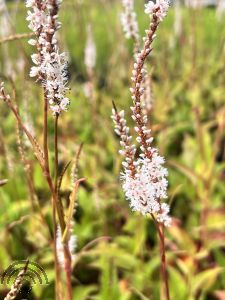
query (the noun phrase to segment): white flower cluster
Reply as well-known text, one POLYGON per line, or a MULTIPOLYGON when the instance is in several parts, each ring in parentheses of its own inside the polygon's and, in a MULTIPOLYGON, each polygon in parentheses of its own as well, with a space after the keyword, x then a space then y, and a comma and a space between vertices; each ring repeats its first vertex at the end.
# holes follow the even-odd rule
MULTIPOLYGON (((59 225, 57 229, 56 243, 56 247, 57 257, 59 262, 62 268, 63 267, 65 266, 65 259, 63 246, 62 239, 62 235, 61 230, 59 225)), ((77 238, 75 235, 71 234, 70 237, 68 244, 69 250, 71 257, 72 261, 72 263, 75 257, 75 253, 77 246, 77 238)))
POLYGON ((68 89, 67 84, 67 64, 68 60, 65 53, 60 53, 57 43, 56 34, 57 31, 60 27, 60 22, 57 21, 57 16, 58 8, 61 3, 61 0, 50 1, 34 0, 27 0, 26 6, 32 10, 28 11, 27 21, 29 22, 29 28, 34 32, 38 39, 33 39, 29 40, 30 44, 37 47, 38 53, 31 56, 32 60, 36 66, 31 67, 30 76, 40 79, 45 90, 46 97, 47 97, 52 111, 54 115, 67 110, 69 103, 69 99, 65 96, 68 89))
MULTIPOLYGON (((167 198, 167 188, 168 182, 166 178, 168 174, 167 169, 163 166, 164 162, 164 158, 159 155, 157 149, 151 148, 150 145, 153 139, 152 137, 148 141, 148 151, 151 152, 151 158, 146 157, 145 153, 145 149, 141 144, 140 148, 142 152, 137 160, 133 159, 136 152, 136 147, 131 144, 132 138, 129 134, 129 129, 126 124, 126 120, 124 118, 124 111, 116 112, 114 108, 112 118, 115 124, 115 131, 118 136, 120 136, 120 145, 124 148, 118 152, 125 157, 125 161, 123 162, 124 172, 121 173, 121 179, 123 183, 123 189, 132 209, 141 213, 144 215, 153 214, 158 222, 162 223, 166 226, 170 226, 171 222, 171 218, 169 215, 169 206, 165 203, 161 203, 161 199, 167 198)), ((136 139, 140 144, 141 142, 140 136, 136 139)), ((150 135, 150 130, 148 130, 148 135, 150 135)))
POLYGON ((137 21, 136 14, 134 11, 134 5, 133 0, 122 0, 122 3, 124 8, 124 12, 122 13, 121 14, 121 22, 126 38, 133 38, 138 41, 139 35, 138 25, 137 21))
POLYGON ((166 168, 162 166, 164 163, 164 158, 160 156, 154 148, 154 151, 151 159, 146 157, 137 159, 136 169, 136 173, 134 178, 131 177, 129 173, 125 170, 125 172, 121 174, 121 178, 123 182, 123 187, 127 200, 129 200, 131 208, 135 211, 141 212, 143 215, 152 214, 156 217, 157 221, 162 223, 166 226, 170 226, 171 220, 170 216, 168 215, 169 211, 169 206, 165 203, 161 203, 160 200, 167 198, 167 187, 168 183, 166 177, 168 173, 166 168))
POLYGON ((157 17, 159 21, 162 21, 165 17, 167 13, 169 7, 169 3, 168 0, 156 0, 156 2, 150 1, 145 5, 145 13, 148 14, 152 15, 154 13, 157 17))

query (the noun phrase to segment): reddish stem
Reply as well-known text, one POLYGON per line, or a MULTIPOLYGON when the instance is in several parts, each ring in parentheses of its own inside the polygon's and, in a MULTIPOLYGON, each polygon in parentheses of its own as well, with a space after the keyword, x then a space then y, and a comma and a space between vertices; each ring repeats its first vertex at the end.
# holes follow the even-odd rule
POLYGON ((72 273, 72 263, 71 254, 69 250, 68 243, 64 245, 64 249, 65 265, 66 280, 67 284, 67 300, 72 300, 73 297, 72 292, 72 285, 71 281, 72 273))
POLYGON ((166 298, 166 300, 170 300, 169 286, 168 281, 167 266, 165 250, 165 238, 164 229, 164 225, 157 222, 157 225, 156 223, 159 238, 160 242, 160 249, 161 267, 161 272, 162 280, 164 284, 164 291, 166 298))

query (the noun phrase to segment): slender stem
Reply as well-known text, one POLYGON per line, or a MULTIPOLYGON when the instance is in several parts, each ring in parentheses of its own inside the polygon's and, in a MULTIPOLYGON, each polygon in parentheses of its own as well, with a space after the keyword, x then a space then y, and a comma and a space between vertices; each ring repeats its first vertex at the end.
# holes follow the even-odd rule
MULTIPOLYGON (((66 226, 64 218, 63 213, 59 204, 59 200, 56 192, 55 191, 55 187, 52 180, 51 176, 50 176, 49 172, 46 172, 45 174, 50 190, 52 194, 52 201, 53 209, 54 213, 55 211, 56 210, 58 217, 61 231, 63 234, 66 227, 66 226)), ((71 296, 72 294, 71 275, 71 258, 68 253, 69 250, 66 251, 65 260, 66 264, 65 269, 67 276, 67 282, 68 296, 68 300, 72 300, 72 296, 70 298, 70 294, 71 296)), ((54 227, 56 222, 56 221, 54 217, 55 213, 54 214, 53 212, 53 217, 54 227)), ((68 246, 66 243, 65 246, 68 250, 68 246)))
POLYGON ((55 294, 56 300, 61 300, 61 296, 60 279, 60 271, 58 259, 57 255, 56 240, 56 234, 57 230, 56 221, 56 212, 55 205, 52 205, 53 224, 53 249, 54 253, 55 267, 56 280, 55 289, 55 294))
MULTIPOLYGON (((44 102, 44 108, 43 133, 43 140, 44 158, 45 170, 49 177, 50 177, 49 164, 48 143, 48 101, 46 96, 46 92, 45 91, 44 102)), ((53 246, 54 260, 55 272, 56 276, 55 295, 57 300, 59 299, 58 294, 59 273, 58 268, 57 254, 56 245, 56 215, 55 210, 56 212, 55 205, 55 201, 52 201, 52 207, 53 227, 53 246)))
MULTIPOLYGON (((48 162, 47 164, 45 160, 45 155, 32 135, 23 123, 17 110, 13 105, 10 99, 7 98, 3 91, 1 91, 4 98, 4 100, 8 105, 14 114, 21 128, 27 136, 33 147, 35 156, 36 156, 47 182, 52 195, 53 202, 56 208, 57 213, 59 220, 60 226, 63 233, 66 227, 64 219, 63 212, 58 202, 57 195, 56 196, 54 185, 50 174, 48 162)), ((48 134, 46 124, 48 124, 47 120, 45 120, 45 123, 44 136, 48 134)), ((46 141, 46 136, 45 138, 45 143, 47 151, 46 153, 47 155, 47 160, 48 158, 48 147, 46 141)))
MULTIPOLYGON (((64 247, 65 266, 65 270, 66 276, 67 286, 68 300, 72 300, 72 286, 71 282, 72 272, 71 265, 72 261, 71 260, 71 255, 68 246, 68 244, 65 244, 64 247)), ((57 200, 60 201, 58 191, 58 124, 59 116, 57 113, 55 117, 54 134, 54 142, 55 158, 54 156, 55 162, 55 193, 57 197, 57 200)), ((55 218, 55 208, 54 210, 54 214, 53 218, 55 218)), ((57 276, 61 275, 59 273, 57 274, 56 272, 56 276, 57 276)), ((56 227, 55 225, 54 231, 56 232, 56 227)), ((59 278, 60 277, 56 277, 57 281, 59 278)), ((59 268, 56 269, 58 269, 57 272, 59 272, 59 268)), ((59 290, 57 290, 58 292, 59 294, 59 290)), ((57 288, 57 283, 56 286, 57 288)))
MULTIPOLYGON (((55 267, 56 280, 55 291, 56 299, 61 299, 60 279, 60 270, 57 256, 56 241, 57 224, 56 221, 56 210, 55 205, 52 206, 53 224, 54 246, 55 267)), ((54 155, 55 173, 55 187, 54 185, 56 196, 57 194, 58 172, 58 116, 59 118, 58 113, 55 117, 54 136, 54 151, 55 157, 54 155)))
POLYGON ((165 240, 164 229, 164 225, 157 222, 157 226, 160 243, 160 248, 161 266, 161 274, 164 285, 164 292, 166 296, 166 300, 170 300, 169 286, 168 282, 167 267, 166 257, 165 250, 165 240))
POLYGON ((18 124, 24 132, 28 138, 34 150, 34 153, 42 169, 43 173, 45 172, 44 159, 44 155, 39 145, 35 139, 23 123, 20 117, 19 113, 17 109, 12 103, 10 98, 5 94, 4 89, 2 89, 1 92, 3 99, 7 104, 13 113, 18 123, 18 124))
POLYGON ((72 262, 71 255, 67 242, 67 244, 64 245, 64 249, 65 265, 66 280, 67 284, 67 300, 72 300, 73 297, 72 292, 72 284, 71 280, 72 274, 72 266, 71 268, 72 262))
POLYGON ((164 287, 164 291, 166 298, 166 300, 170 300, 169 286, 168 282, 167 267, 166 257, 165 246, 165 238, 164 229, 164 225, 158 222, 152 213, 151 216, 155 223, 157 230, 160 243, 160 250, 161 272, 161 276, 163 281, 164 287))
POLYGON ((54 156, 55 162, 55 191, 57 194, 58 178, 58 122, 59 116, 60 115, 56 114, 55 118, 54 135, 54 142, 55 158, 54 156))
POLYGON ((34 36, 35 34, 31 32, 32 33, 28 33, 16 34, 10 35, 1 39, 0 41, 0 45, 1 44, 11 41, 19 40, 24 38, 28 38, 34 36))
MULTIPOLYGON (((60 207, 56 191, 56 189, 53 183, 52 178, 50 174, 49 166, 48 147, 48 100, 45 91, 44 104, 44 119, 43 140, 44 156, 45 164, 45 175, 52 194, 53 200, 53 205, 55 206, 58 216, 60 225, 62 232, 64 231, 65 227, 65 223, 63 215, 63 212, 60 207)), ((57 166, 56 168, 58 171, 58 145, 57 147, 58 142, 58 138, 56 136, 55 141, 56 139, 56 145, 55 154, 57 151, 56 158, 55 157, 57 166)), ((54 122, 56 122, 56 128, 58 127, 58 120, 54 122)), ((58 129, 56 129, 55 137, 58 133, 58 129)))
MULTIPOLYGON (((35 211, 35 193, 32 179, 31 170, 31 166, 27 159, 26 160, 25 147, 22 138, 22 129, 21 131, 20 126, 17 121, 17 142, 18 148, 25 173, 28 189, 29 195, 30 201, 31 199, 31 204, 33 212, 35 211)), ((18 111, 18 106, 17 109, 18 111)))
POLYGON ((43 146, 44 154, 45 168, 48 173, 49 171, 49 163, 48 146, 48 102, 46 94, 46 92, 45 91, 44 102, 44 116, 43 139, 43 146))

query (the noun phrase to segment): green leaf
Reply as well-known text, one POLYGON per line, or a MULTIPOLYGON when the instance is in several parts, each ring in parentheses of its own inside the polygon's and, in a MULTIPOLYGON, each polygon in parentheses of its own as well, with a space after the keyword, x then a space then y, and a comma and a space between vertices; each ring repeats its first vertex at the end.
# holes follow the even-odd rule
POLYGON ((192 293, 194 294, 199 290, 205 291, 211 288, 211 287, 215 282, 219 274, 222 274, 220 273, 224 272, 224 268, 218 267, 214 267, 216 268, 208 269, 196 275, 192 278, 192 284, 191 289, 192 287, 192 293))
POLYGON ((186 300, 188 295, 187 284, 185 278, 179 271, 172 267, 170 267, 169 270, 169 283, 171 294, 172 299, 186 300), (178 283, 179 281, 179 285, 178 283))
POLYGON ((97 291, 97 287, 93 285, 90 285, 86 287, 84 286, 80 286, 74 289, 73 295, 73 299, 75 300, 79 299, 80 300, 87 300, 91 293, 95 292, 97 291))

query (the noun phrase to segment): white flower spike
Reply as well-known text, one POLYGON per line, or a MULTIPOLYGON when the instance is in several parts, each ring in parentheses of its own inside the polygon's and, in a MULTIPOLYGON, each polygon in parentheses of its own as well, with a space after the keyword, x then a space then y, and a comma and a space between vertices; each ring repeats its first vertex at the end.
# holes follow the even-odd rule
POLYGON ((68 90, 67 83, 67 69, 68 59, 66 53, 60 53, 56 37, 57 30, 60 28, 60 22, 57 21, 57 14, 61 1, 54 1, 26 0, 26 6, 31 10, 28 10, 27 20, 29 23, 29 28, 36 34, 36 39, 31 39, 28 43, 37 47, 38 53, 31 56, 32 60, 36 66, 31 68, 30 75, 32 77, 36 77, 40 80, 45 91, 45 96, 48 100, 50 108, 54 115, 59 114, 63 111, 66 111, 70 102, 66 95, 68 90))

